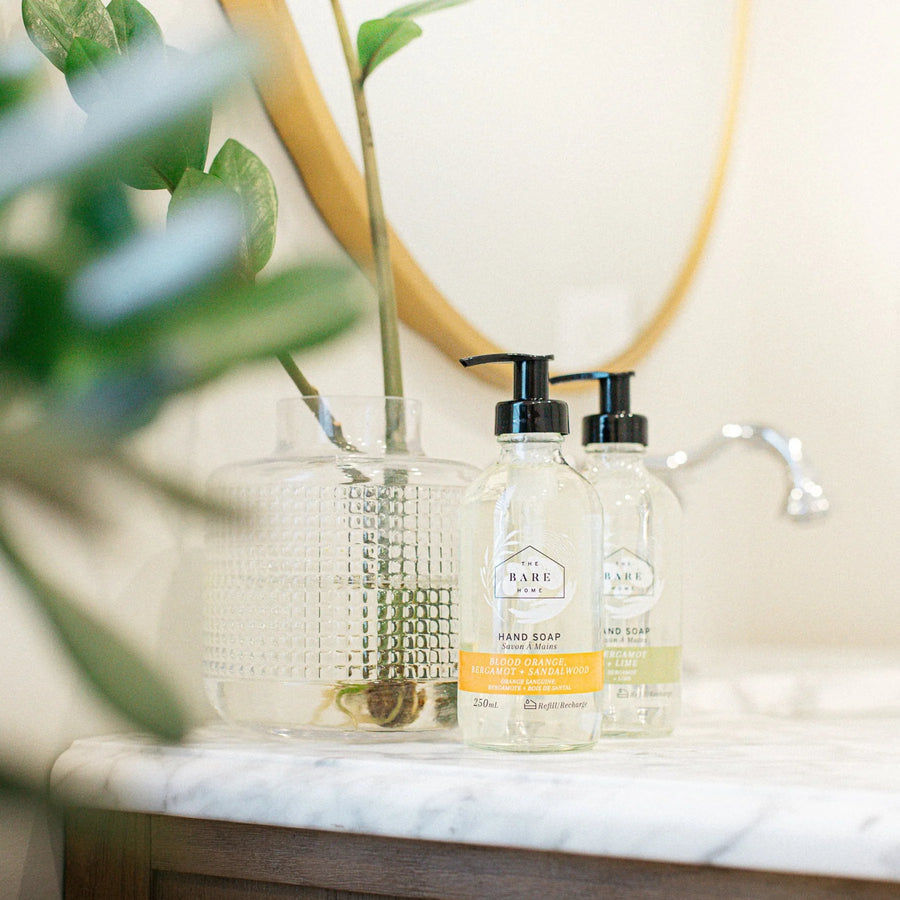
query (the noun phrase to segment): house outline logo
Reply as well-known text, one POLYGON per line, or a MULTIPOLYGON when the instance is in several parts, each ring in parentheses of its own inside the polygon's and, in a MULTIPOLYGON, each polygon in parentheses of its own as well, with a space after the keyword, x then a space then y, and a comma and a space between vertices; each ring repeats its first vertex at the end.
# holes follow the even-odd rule
POLYGON ((604 565, 604 594, 625 598, 643 596, 651 593, 655 584, 655 574, 652 565, 646 560, 625 547, 620 547, 605 558, 604 565))
POLYGON ((520 598, 545 600, 550 599, 565 599, 566 595, 565 567, 554 559, 531 545, 527 545, 495 566, 494 571, 494 597, 503 599, 520 598))

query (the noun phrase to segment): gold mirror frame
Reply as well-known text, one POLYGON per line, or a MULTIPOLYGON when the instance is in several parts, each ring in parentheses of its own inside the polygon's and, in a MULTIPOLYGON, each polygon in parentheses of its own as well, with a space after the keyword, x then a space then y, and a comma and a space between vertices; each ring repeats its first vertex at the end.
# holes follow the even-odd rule
MULTIPOLYGON (((371 272, 372 254, 364 180, 342 138, 315 77, 286 0, 218 0, 233 27, 261 30, 267 39, 267 49, 279 61, 275 74, 257 80, 258 92, 284 147, 291 157, 310 198, 335 237, 359 266, 371 272)), ((706 247, 720 199, 732 147, 746 53, 750 0, 737 0, 728 90, 722 128, 707 195, 687 252, 661 305, 624 351, 596 368, 617 371, 633 369, 657 342, 682 306, 706 247)), ((390 239, 399 315, 403 322, 453 359, 502 350, 466 320, 428 277, 391 228, 390 239)), ((487 380, 506 384, 506 375, 490 367, 476 367, 476 373, 487 380)))

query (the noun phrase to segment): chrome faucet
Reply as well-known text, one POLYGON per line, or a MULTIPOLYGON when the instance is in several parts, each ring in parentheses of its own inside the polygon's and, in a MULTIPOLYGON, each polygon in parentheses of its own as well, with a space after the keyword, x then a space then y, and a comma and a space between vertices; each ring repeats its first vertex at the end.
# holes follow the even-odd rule
POLYGON ((717 435, 692 452, 677 451, 665 457, 648 457, 647 464, 675 489, 673 473, 703 464, 735 440, 745 440, 763 448, 776 452, 787 466, 790 479, 790 487, 785 506, 786 515, 797 521, 806 521, 822 517, 829 510, 829 503, 804 454, 801 439, 794 437, 788 437, 768 426, 740 424, 725 424, 717 435))

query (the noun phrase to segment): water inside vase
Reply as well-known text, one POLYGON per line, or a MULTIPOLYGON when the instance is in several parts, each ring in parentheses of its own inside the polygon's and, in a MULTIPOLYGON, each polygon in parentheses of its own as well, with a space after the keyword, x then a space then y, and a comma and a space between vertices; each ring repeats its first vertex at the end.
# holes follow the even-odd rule
POLYGON ((461 487, 365 482, 331 485, 305 484, 303 475, 267 484, 229 484, 224 493, 238 508, 258 510, 250 527, 226 519, 211 527, 208 543, 205 676, 211 700, 225 719, 282 733, 306 728, 403 729, 439 728, 455 725, 457 609, 454 532, 461 487))

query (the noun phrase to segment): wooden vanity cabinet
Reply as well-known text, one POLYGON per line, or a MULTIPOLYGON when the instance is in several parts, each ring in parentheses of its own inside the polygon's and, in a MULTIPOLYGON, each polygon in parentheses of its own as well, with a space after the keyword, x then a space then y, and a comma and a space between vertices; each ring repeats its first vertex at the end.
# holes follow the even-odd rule
POLYGON ((67 813, 65 840, 65 900, 273 900, 359 900, 429 898, 440 900, 633 900, 723 900, 869 900, 873 898, 900 898, 900 884, 749 871, 440 842, 434 842, 137 813, 77 808, 67 813))

